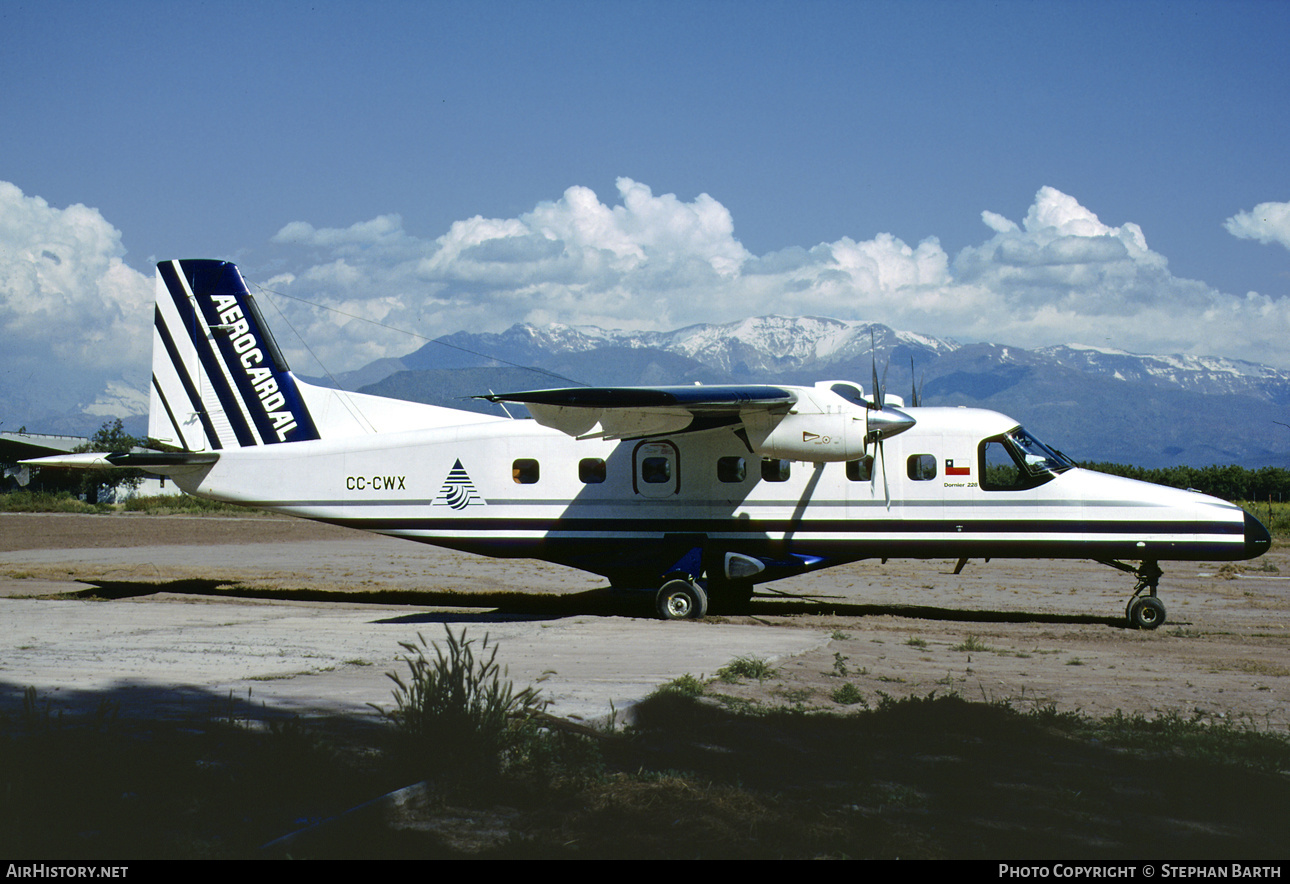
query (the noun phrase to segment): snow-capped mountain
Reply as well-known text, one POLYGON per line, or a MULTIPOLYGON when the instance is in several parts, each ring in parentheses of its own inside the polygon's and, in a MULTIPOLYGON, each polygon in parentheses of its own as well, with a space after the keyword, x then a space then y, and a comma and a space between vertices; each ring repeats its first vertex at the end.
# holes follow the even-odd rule
POLYGON ((1032 350, 999 344, 968 344, 892 329, 881 324, 814 317, 764 316, 733 323, 695 325, 669 332, 638 332, 563 325, 517 325, 499 334, 456 333, 430 343, 408 356, 353 374, 365 381, 364 391, 463 407, 463 397, 490 389, 539 388, 586 383, 596 385, 650 385, 704 383, 809 383, 825 379, 851 379, 869 389, 875 363, 887 391, 909 400, 915 385, 921 390, 923 404, 985 407, 1008 414, 1080 460, 1107 460, 1138 465, 1234 463, 1249 466, 1290 466, 1290 429, 1277 421, 1290 422, 1290 372, 1238 360, 1213 357, 1143 355, 1074 344, 1032 350), (372 385, 371 375, 404 369, 372 385))
POLYGON ((1107 375, 1122 380, 1164 387, 1173 387, 1209 394, 1246 395, 1253 393, 1278 403, 1286 403, 1288 373, 1263 365, 1220 357, 1175 355, 1167 356, 1138 355, 1123 351, 1072 344, 1045 348, 1035 351, 1059 363, 1088 373, 1107 375))
MULTIPOLYGON (((887 392, 909 401, 916 386, 925 405, 982 407, 1005 413, 1077 459, 1143 466, 1233 464, 1249 467, 1290 465, 1290 372, 1235 359, 1201 356, 1135 354, 1075 343, 1032 350, 994 343, 963 344, 869 322, 771 315, 724 324, 701 324, 666 332, 608 330, 590 326, 518 324, 500 333, 456 333, 439 339, 400 359, 386 358, 334 379, 348 389, 469 409, 494 408, 470 397, 474 394, 577 385, 676 385, 726 383, 808 384, 827 379, 848 379, 870 389, 875 368, 887 392)), ((8 403, 15 420, 46 431, 89 434, 110 414, 125 414, 127 432, 146 434, 146 396, 120 383, 79 413, 64 415, 45 414, 36 398, 8 403)))
POLYGON ((839 320, 815 317, 788 317, 772 315, 724 325, 697 325, 657 336, 651 343, 670 352, 678 353, 736 376, 799 370, 815 371, 828 366, 845 365, 868 360, 875 344, 886 350, 901 348, 938 355, 950 352, 958 345, 935 338, 897 331, 876 323, 839 320))
POLYGON ((732 377, 752 378, 773 375, 782 382, 782 371, 815 371, 830 365, 868 364, 875 344, 880 352, 895 351, 934 357, 952 352, 960 346, 950 341, 896 330, 877 323, 813 317, 789 317, 773 315, 724 324, 699 324, 668 332, 636 332, 554 324, 542 327, 520 323, 499 334, 474 334, 462 332, 440 338, 401 360, 410 369, 470 367, 531 362, 542 364, 575 354, 607 349, 652 350, 680 356, 732 377))

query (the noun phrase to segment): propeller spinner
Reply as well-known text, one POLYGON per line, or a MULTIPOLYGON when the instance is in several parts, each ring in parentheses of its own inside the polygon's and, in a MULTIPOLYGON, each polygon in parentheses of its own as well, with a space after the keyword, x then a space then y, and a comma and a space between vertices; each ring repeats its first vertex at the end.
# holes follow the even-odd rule
POLYGON ((876 342, 871 328, 871 350, 872 358, 873 398, 871 403, 865 403, 868 409, 867 422, 866 444, 878 442, 911 428, 916 422, 914 418, 899 409, 886 407, 884 403, 884 384, 880 384, 876 367, 876 342))

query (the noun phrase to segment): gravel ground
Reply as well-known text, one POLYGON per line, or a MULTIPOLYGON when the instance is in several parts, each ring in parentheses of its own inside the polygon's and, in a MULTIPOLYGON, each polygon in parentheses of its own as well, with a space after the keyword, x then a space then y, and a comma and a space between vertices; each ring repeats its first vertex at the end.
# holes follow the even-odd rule
POLYGON ((1169 622, 1153 633, 1125 629, 1122 615, 1133 577, 1089 562, 1017 561, 971 562, 959 576, 947 561, 863 562, 760 587, 749 615, 688 623, 655 622, 638 598, 607 593, 597 577, 529 560, 492 560, 295 520, 273 517, 5 514, 0 515, 0 700, 14 700, 28 684, 65 702, 91 701, 109 691, 167 708, 234 695, 294 710, 356 712, 389 700, 388 670, 397 667, 398 642, 438 636, 442 624, 466 624, 474 635, 491 634, 517 682, 539 682, 566 715, 595 720, 621 710, 667 680, 686 674, 710 677, 736 656, 772 661, 775 675, 716 686, 721 693, 763 702, 843 709, 837 698, 873 704, 882 696, 945 694, 1100 714, 1115 712, 1235 718, 1278 731, 1290 730, 1290 553, 1278 546, 1260 560, 1232 565, 1165 563, 1161 592, 1169 622), (388 590, 405 594, 410 604, 388 603, 388 590))

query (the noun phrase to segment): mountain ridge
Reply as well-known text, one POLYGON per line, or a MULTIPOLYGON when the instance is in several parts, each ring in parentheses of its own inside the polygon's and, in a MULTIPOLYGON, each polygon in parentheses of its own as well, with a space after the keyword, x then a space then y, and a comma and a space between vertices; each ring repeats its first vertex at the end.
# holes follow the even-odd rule
MULTIPOLYGON (((452 370, 506 370, 495 378, 503 387, 524 379, 514 371, 526 367, 531 373, 525 387, 751 383, 808 384, 827 379, 851 379, 869 389, 875 364, 887 391, 909 400, 914 385, 921 385, 924 404, 982 407, 1006 413, 1080 460, 1121 462, 1146 467, 1232 463, 1249 467, 1290 465, 1290 429, 1277 423, 1290 399, 1290 372, 1228 357, 1138 354, 1076 343, 1032 349, 996 343, 966 344, 865 321, 771 315, 722 324, 698 324, 666 332, 609 330, 591 326, 517 324, 500 333, 458 332, 429 343, 400 359, 402 396, 463 408, 461 397, 482 391, 454 388, 452 370)), ((470 383, 483 384, 488 376, 472 372, 470 383)), ((363 385, 364 393, 389 389, 363 385)))
MULTIPOLYGON (((1116 462, 1148 468, 1181 465, 1290 466, 1290 372, 1238 359, 1209 356, 1135 354, 1111 348, 1074 343, 1030 349, 999 343, 962 343, 867 321, 769 315, 722 324, 697 324, 670 331, 629 331, 589 326, 516 324, 499 333, 456 332, 433 341, 400 358, 387 357, 330 378, 305 378, 323 385, 471 410, 493 408, 469 397, 482 393, 570 386, 647 386, 736 383, 811 384, 819 380, 848 379, 870 389, 875 366, 886 391, 909 401, 913 387, 921 388, 923 404, 987 408, 1004 413, 1078 460, 1116 462)), ((32 406, 20 422, 49 432, 91 433, 103 419, 92 407, 73 415, 42 415, 32 406)), ((146 434, 147 415, 124 415, 127 432, 146 434)))

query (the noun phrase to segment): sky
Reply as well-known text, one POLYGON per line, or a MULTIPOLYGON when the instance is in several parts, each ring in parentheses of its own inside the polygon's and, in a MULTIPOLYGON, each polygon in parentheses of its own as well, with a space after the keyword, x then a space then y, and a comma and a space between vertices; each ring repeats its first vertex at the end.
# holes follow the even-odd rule
MULTIPOLYGON (((499 331, 516 322, 557 322, 662 330, 773 313, 871 320, 940 337, 1028 346, 1075 343, 1140 352, 1225 356, 1290 367, 1290 2, 757 2, 214 2, 0 2, 0 400, 0 411, 76 406, 104 416, 145 407, 154 263, 174 257, 228 258, 284 312, 274 329, 296 368, 309 374, 346 371, 454 331, 499 331)), ((0 412, 0 428, 23 420, 0 412)))

